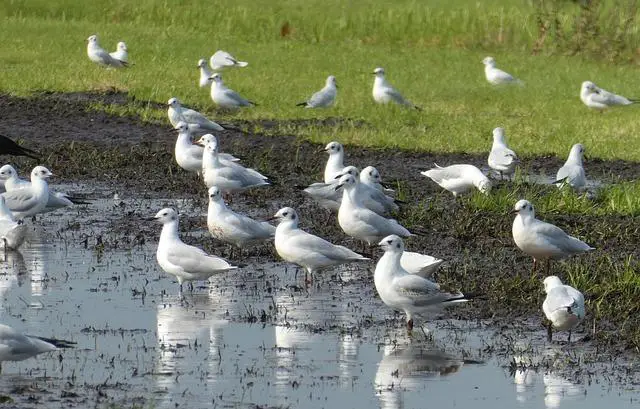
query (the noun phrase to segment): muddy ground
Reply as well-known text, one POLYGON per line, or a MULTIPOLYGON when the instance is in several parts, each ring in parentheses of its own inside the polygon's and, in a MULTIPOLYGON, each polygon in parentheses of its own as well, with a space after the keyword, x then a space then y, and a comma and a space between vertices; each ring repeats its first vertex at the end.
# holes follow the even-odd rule
MULTIPOLYGON (((517 249, 511 239, 512 218, 507 207, 497 212, 476 211, 464 199, 458 201, 418 173, 436 162, 443 165, 463 162, 485 167, 485 155, 469 154, 441 154, 394 149, 382 150, 346 146, 346 163, 358 166, 374 165, 379 169, 384 179, 404 192, 407 203, 397 218, 404 224, 421 227, 430 233, 425 236, 411 238, 407 244, 409 249, 437 256, 447 261, 436 278, 447 286, 484 295, 481 299, 451 313, 480 318, 500 318, 502 322, 541 316, 539 309, 543 298, 541 276, 530 276, 531 260, 517 249)), ((180 169, 172 159, 176 134, 167 123, 143 123, 139 118, 114 116, 90 109, 88 103, 149 105, 146 101, 132 101, 124 94, 57 94, 45 93, 26 99, 1 95, 0 103, 4 108, 0 123, 0 133, 22 140, 24 145, 42 152, 42 162, 56 174, 55 182, 107 182, 119 196, 166 198, 169 205, 177 198, 201 200, 204 215, 206 211, 206 190, 200 180, 180 169)), ((266 218, 285 205, 299 209, 303 227, 332 241, 359 250, 361 245, 342 234, 334 216, 319 208, 297 188, 321 179, 326 154, 317 152, 322 146, 301 140, 292 135, 278 135, 278 123, 266 121, 259 124, 271 135, 240 132, 252 126, 245 122, 226 124, 236 129, 221 133, 222 151, 232 153, 274 180, 272 187, 253 190, 233 198, 233 207, 266 218)), ((558 224, 598 248, 598 252, 555 265, 553 272, 563 277, 568 270, 568 262, 585 268, 618 265, 631 256, 634 261, 640 258, 638 218, 615 216, 589 217, 546 214, 545 219, 558 224)), ((158 228, 141 219, 152 214, 141 214, 138 223, 122 218, 113 220, 111 229, 89 239, 106 247, 130 247, 157 240, 158 228)), ((636 348, 638 321, 633 310, 616 319, 598 319, 597 326, 600 330, 594 341, 608 346, 612 351, 636 348), (622 321, 627 324, 623 333, 616 330, 622 321)), ((588 177, 606 182, 640 178, 640 165, 631 162, 588 160, 588 177)), ((563 164, 563 159, 548 155, 524 159, 531 173, 552 175, 563 164)), ((33 160, 21 158, 4 158, 13 163, 23 172, 36 164, 33 160)), ((204 217, 181 221, 181 229, 185 231, 205 223, 204 217)), ((225 253, 226 249, 206 238, 194 239, 206 248, 225 253)), ((252 256, 275 258, 273 250, 266 247, 252 248, 252 256)), ((583 335, 587 334, 593 323, 593 314, 589 311, 583 335)), ((341 119, 324 120, 326 127, 339 126, 341 119)))

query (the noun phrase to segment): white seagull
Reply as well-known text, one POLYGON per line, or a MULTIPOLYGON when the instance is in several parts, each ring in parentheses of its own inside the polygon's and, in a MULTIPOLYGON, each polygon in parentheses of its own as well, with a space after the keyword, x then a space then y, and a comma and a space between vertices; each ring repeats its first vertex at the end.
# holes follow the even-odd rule
POLYGON ((202 162, 202 172, 205 185, 209 188, 216 186, 225 194, 242 191, 254 187, 269 185, 270 183, 267 177, 261 174, 254 169, 246 168, 236 163, 223 160, 218 156, 218 145, 217 140, 214 136, 212 140, 205 145, 202 162))
POLYGON ((224 202, 219 187, 213 186, 208 190, 209 196, 209 201, 207 217, 207 223, 208 229, 212 236, 219 240, 230 243, 242 248, 249 244, 269 240, 275 237, 276 228, 270 224, 266 222, 257 221, 247 216, 239 214, 228 208, 224 202))
POLYGON ((306 108, 325 108, 334 105, 336 99, 337 93, 337 87, 336 80, 335 76, 331 75, 326 78, 325 86, 319 91, 313 94, 307 101, 303 102, 297 104, 297 106, 303 106, 306 108))
POLYGON ((631 105, 639 101, 636 99, 629 99, 623 96, 615 94, 600 88, 590 81, 584 81, 581 86, 580 99, 587 107, 601 112, 608 108, 619 106, 631 105))
POLYGON ((42 353, 55 351, 59 349, 73 348, 76 343, 69 341, 26 335, 18 332, 9 326, 0 323, 0 363, 4 361, 22 361, 42 353))
POLYGON ((382 216, 399 210, 399 206, 395 203, 395 199, 391 197, 374 187, 360 182, 357 168, 353 167, 348 167, 344 169, 351 171, 349 172, 344 172, 338 176, 341 177, 348 173, 352 174, 355 172, 356 187, 355 187, 359 202, 366 208, 382 216))
POLYGON ((11 211, 7 208, 4 197, 0 195, 0 239, 2 244, 5 249, 18 249, 23 243, 26 237, 27 229, 26 225, 24 223, 20 223, 15 220, 11 211))
POLYGON ((156 254, 158 263, 163 270, 167 273, 173 275, 177 278, 181 290, 184 281, 207 280, 212 276, 218 274, 237 268, 224 260, 218 257, 208 254, 201 249, 184 243, 179 237, 178 232, 178 216, 174 209, 168 208, 164 208, 157 213, 154 218, 163 224, 156 254))
POLYGON ((174 97, 169 99, 167 103, 169 107, 167 112, 170 123, 175 127, 177 126, 179 122, 186 122, 189 126, 190 132, 196 132, 200 131, 204 132, 209 131, 224 131, 223 127, 207 118, 199 112, 182 106, 180 100, 174 97))
POLYGON ((390 235, 382 239, 378 244, 385 252, 376 265, 374 276, 375 287, 382 301, 393 310, 405 311, 408 331, 412 331, 414 324, 414 316, 423 314, 429 311, 457 303, 469 301, 467 297, 461 293, 454 294, 441 291, 439 285, 418 275, 407 272, 401 265, 401 258, 404 251, 404 244, 402 239, 396 235, 390 235))
MULTIPOLYGON (((199 174, 202 172, 203 164, 202 160, 204 149, 204 145, 215 138, 212 134, 205 134, 194 144, 191 138, 191 132, 188 125, 184 122, 179 122, 175 128, 178 132, 178 136, 175 147, 175 155, 176 161, 180 167, 190 172, 195 172, 199 174)), ((240 160, 229 153, 218 153, 219 159, 224 162, 235 162, 240 160)))
POLYGON ((482 62, 485 66, 485 74, 487 81, 493 85, 501 85, 510 84, 525 85, 521 80, 517 79, 510 74, 504 71, 497 68, 496 63, 493 57, 485 57, 482 62))
POLYGON ((326 183, 320 182, 314 183, 302 190, 315 200, 322 207, 333 211, 337 211, 339 210, 343 195, 342 191, 336 188, 339 184, 339 178, 344 174, 349 174, 355 177, 358 177, 357 169, 353 166, 348 166, 343 169, 341 173, 338 174, 331 183, 326 183))
POLYGON ((342 145, 338 142, 333 141, 327 144, 323 150, 323 151, 328 153, 329 157, 325 166, 324 175, 324 183, 329 184, 333 183, 336 179, 337 176, 341 175, 345 167, 343 161, 344 163, 344 149, 342 145))
POLYGON ((544 222, 535 218, 535 211, 533 206, 529 201, 522 199, 517 202, 512 212, 517 213, 512 226, 512 232, 514 241, 518 248, 535 259, 534 260, 532 272, 535 272, 537 261, 542 260, 546 260, 546 268, 545 273, 549 273, 551 259, 558 260, 574 255, 594 250, 594 248, 574 237, 570 236, 558 227, 552 224, 544 222))
POLYGON ((366 241, 370 245, 377 243, 380 239, 391 234, 395 234, 402 237, 408 237, 413 234, 394 219, 387 219, 364 206, 358 194, 356 187, 357 180, 351 175, 345 175, 341 177, 339 185, 335 188, 344 188, 343 197, 338 214, 339 225, 346 234, 357 239, 366 241))
POLYGON ((488 159, 488 166, 499 173, 501 177, 505 175, 509 176, 513 174, 518 163, 518 158, 514 151, 509 148, 506 143, 504 129, 500 127, 498 127, 493 130, 493 144, 488 159))
POLYGON ((272 218, 279 221, 275 235, 275 248, 281 258, 288 262, 296 264, 305 268, 307 273, 313 278, 313 274, 329 267, 354 261, 369 260, 343 246, 335 245, 319 237, 304 231, 298 228, 299 219, 295 210, 288 206, 279 210, 272 218))
POLYGON ((225 51, 217 50, 210 58, 210 66, 214 71, 218 71, 226 68, 235 67, 246 67, 248 64, 248 62, 240 61, 236 60, 232 55, 225 51))
POLYGON ((257 105, 257 104, 244 98, 234 91, 224 85, 222 77, 220 74, 216 73, 210 77, 211 83, 211 98, 214 103, 222 108, 229 109, 235 109, 243 107, 249 107, 257 105))
POLYGON ((381 176, 379 172, 375 167, 371 166, 366 166, 360 173, 359 177, 361 182, 382 192, 386 194, 395 192, 390 188, 382 182, 381 176))
POLYGON ((434 163, 436 167, 420 173, 429 178, 446 190, 450 192, 455 196, 459 194, 467 192, 473 189, 474 187, 484 194, 488 194, 491 188, 491 182, 477 167, 467 164, 461 164, 451 165, 447 167, 441 167, 434 163))
POLYGON ((401 93, 388 83, 385 77, 385 70, 379 67, 374 70, 375 79, 372 92, 373 98, 378 104, 385 104, 392 102, 397 104, 411 107, 420 110, 420 107, 417 106, 403 97, 401 93))
POLYGON ((113 57, 99 45, 97 35, 92 35, 86 40, 88 41, 87 50, 87 54, 90 60, 100 65, 107 67, 116 68, 120 68, 128 66, 127 62, 119 60, 113 57))
POLYGON ((128 64, 128 47, 127 49, 126 43, 121 41, 117 43, 117 46, 116 51, 110 53, 110 56, 115 59, 124 63, 124 64, 128 64))
POLYGON ((5 200, 7 206, 17 221, 43 212, 47 205, 49 198, 49 189, 46 179, 53 175, 48 169, 42 166, 36 166, 31 173, 31 186, 26 187, 6 192, 2 194, 5 200))
POLYGON ((584 297, 582 293, 569 285, 564 285, 557 276, 548 276, 543 280, 544 289, 547 294, 542 306, 543 311, 546 317, 550 322, 548 329, 548 340, 552 341, 552 328, 562 331, 569 330, 568 343, 571 339, 571 330, 581 322, 585 316, 585 312, 584 297))
POLYGON ((578 190, 584 188, 586 184, 586 176, 582 161, 584 153, 584 146, 581 144, 574 144, 572 147, 567 160, 563 166, 558 170, 555 183, 558 187, 562 187, 563 185, 568 184, 573 188, 578 190))
POLYGON ((198 83, 200 88, 203 88, 208 86, 209 84, 210 78, 213 74, 209 69, 209 68, 205 59, 200 59, 197 66, 199 69, 200 74, 199 81, 198 83))

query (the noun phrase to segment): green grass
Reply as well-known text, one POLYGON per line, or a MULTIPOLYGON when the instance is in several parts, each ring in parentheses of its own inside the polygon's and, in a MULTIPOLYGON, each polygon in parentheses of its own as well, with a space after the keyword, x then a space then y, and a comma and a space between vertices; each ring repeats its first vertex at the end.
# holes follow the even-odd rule
MULTIPOLYGON (((490 148, 491 130, 498 125, 506 128, 509 143, 522 157, 550 153, 565 156, 573 142, 583 142, 592 157, 640 160, 640 122, 636 120, 640 107, 627 107, 601 115, 587 110, 578 99, 580 82, 589 78, 603 87, 633 96, 640 95, 640 77, 634 64, 611 64, 606 58, 594 59, 590 55, 566 56, 556 47, 561 41, 546 45, 538 56, 530 53, 538 38, 540 9, 532 3, 497 0, 478 2, 467 0, 420 2, 405 0, 391 3, 373 0, 345 4, 336 0, 254 2, 247 0, 212 2, 204 1, 98 0, 90 6, 79 1, 10 0, 0 4, 2 52, 0 56, 0 90, 24 96, 38 90, 74 91, 115 89, 126 91, 137 99, 163 102, 176 95, 186 104, 208 112, 215 119, 305 119, 332 116, 357 120, 339 127, 285 126, 281 129, 315 141, 337 140, 364 145, 450 152, 485 152, 490 148), (249 68, 224 73, 228 85, 261 105, 232 115, 216 112, 206 89, 197 89, 197 59, 210 55, 221 47, 250 62, 249 68), (92 64, 85 56, 85 38, 97 32, 104 47, 112 50, 118 40, 126 40, 134 66, 126 70, 106 70, 92 64), (425 110, 418 112, 397 107, 374 105, 371 98, 372 68, 384 66, 392 83, 425 110), (340 88, 338 106, 328 110, 305 110, 294 106, 320 87, 329 73, 337 76, 340 88), (526 82, 525 88, 496 89, 485 83, 481 59, 490 53, 503 67, 526 82), (282 38, 279 30, 284 22, 291 24, 290 36, 282 38)), ((564 34, 569 33, 580 8, 569 3, 558 5, 564 34)), ((112 108, 122 114, 141 113, 144 119, 164 119, 164 112, 138 106, 130 109, 112 108)), ((634 26, 625 38, 625 49, 637 46, 640 35, 634 26)))

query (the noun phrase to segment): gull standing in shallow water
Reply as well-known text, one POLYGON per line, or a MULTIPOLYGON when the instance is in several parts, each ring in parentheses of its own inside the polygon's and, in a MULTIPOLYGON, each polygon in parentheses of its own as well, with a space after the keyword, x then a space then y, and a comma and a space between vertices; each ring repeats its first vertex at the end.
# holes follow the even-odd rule
POLYGON ((174 209, 168 208, 163 208, 153 218, 163 224, 156 254, 158 263, 165 272, 176 277, 180 286, 181 292, 183 281, 206 280, 213 276, 236 268, 221 258, 208 254, 201 249, 184 243, 179 237, 178 232, 178 216, 174 209))
POLYGON ((214 103, 220 107, 226 109, 235 109, 243 107, 249 107, 257 105, 257 104, 244 98, 240 94, 225 86, 221 75, 217 73, 210 77, 211 83, 211 98, 214 103))
POLYGON ((498 127, 493 130, 493 144, 488 159, 488 165, 500 174, 501 178, 505 175, 509 177, 514 173, 516 165, 518 164, 518 160, 517 156, 513 150, 509 149, 506 143, 505 138, 504 128, 498 127))
POLYGON ((421 172, 421 174, 431 179, 443 188, 452 193, 455 197, 459 194, 467 192, 475 187, 484 194, 488 194, 491 188, 491 182, 477 167, 467 164, 460 164, 452 165, 443 168, 434 163, 436 167, 426 171, 421 172))
POLYGON ((483 59, 483 63, 485 66, 485 74, 487 81, 493 85, 501 85, 510 84, 525 85, 521 80, 517 79, 510 74, 496 67, 496 63, 494 57, 486 57, 483 59))
POLYGON ((200 59, 197 66, 199 69, 200 74, 199 81, 199 87, 203 88, 208 86, 209 84, 210 78, 213 74, 209 69, 209 68, 205 59, 200 59))
POLYGON ((402 239, 395 235, 389 235, 378 243, 385 252, 376 265, 374 276, 375 287, 381 299, 386 305, 395 310, 404 311, 407 317, 407 328, 410 333, 414 325, 414 316, 422 314, 431 310, 457 303, 465 302, 470 299, 461 293, 453 294, 441 291, 439 285, 423 277, 408 272, 401 266, 401 258, 404 251, 404 244, 402 239))
POLYGON ((27 231, 26 224, 17 222, 10 211, 7 207, 3 196, 0 196, 0 236, 4 249, 18 249, 23 243, 25 239, 27 231))
POLYGON ((189 126, 190 132, 207 131, 224 131, 223 127, 207 118, 202 114, 197 111, 183 107, 177 98, 174 97, 168 100, 168 105, 169 107, 167 112, 170 123, 175 127, 177 126, 179 122, 186 122, 189 126))
POLYGON ((47 205, 49 198, 49 189, 46 179, 53 175, 48 169, 42 166, 36 166, 31 173, 31 186, 5 192, 2 195, 5 200, 7 206, 17 221, 43 212, 47 205))
POLYGON ((354 252, 343 246, 335 245, 319 237, 299 229, 298 225, 299 219, 295 210, 288 206, 279 210, 272 218, 279 221, 275 235, 275 248, 281 258, 288 262, 296 264, 305 268, 305 281, 307 273, 313 278, 313 274, 326 268, 354 261, 369 260, 369 259, 354 252))
POLYGON ((601 112, 608 108, 619 106, 624 106, 633 104, 639 101, 636 99, 629 99, 623 96, 615 94, 600 88, 590 81, 584 81, 581 86, 580 99, 587 107, 601 112))
POLYGON ((517 213, 512 226, 512 232, 514 241, 518 248, 527 254, 533 257, 534 261, 532 270, 532 274, 535 272, 537 261, 542 260, 546 260, 546 265, 545 274, 549 273, 551 259, 558 260, 574 255, 594 250, 594 248, 574 237, 570 236, 558 227, 552 224, 544 222, 535 218, 535 211, 533 206, 529 201, 522 199, 517 202, 512 213, 517 213))
POLYGON ((87 46, 87 54, 90 60, 100 65, 112 68, 120 68, 128 66, 127 62, 117 59, 113 57, 99 45, 98 39, 97 35, 92 35, 87 38, 88 45, 87 46))
POLYGON ((303 102, 297 104, 297 106, 303 106, 306 108, 324 108, 332 106, 335 102, 337 94, 337 87, 336 80, 335 76, 331 75, 327 77, 325 85, 321 90, 313 94, 307 101, 303 102))
POLYGON ((42 353, 55 351, 59 349, 73 348, 76 343, 70 341, 54 339, 25 335, 6 325, 0 323, 0 363, 4 361, 21 361, 35 356, 42 353))
POLYGON ((270 224, 266 222, 257 221, 249 217, 237 213, 227 207, 222 198, 220 190, 216 185, 209 189, 209 203, 207 217, 207 223, 208 229, 212 236, 218 239, 235 245, 242 248, 251 243, 269 240, 275 237, 276 228, 270 224))
POLYGON ((582 162, 584 153, 584 146, 581 144, 574 144, 572 147, 567 160, 563 166, 558 171, 556 177, 556 181, 552 182, 560 188, 567 184, 573 188, 578 190, 584 188, 586 184, 586 177, 582 162))
POLYGON ((218 50, 210 58, 210 66, 214 71, 218 71, 227 68, 234 67, 244 67, 248 66, 248 62, 239 61, 226 51, 218 50))
POLYGON ((543 280, 544 289, 547 294, 542 306, 543 311, 546 317, 550 322, 548 326, 548 340, 552 341, 552 328, 562 331, 569 330, 568 341, 571 342, 571 331, 585 318, 585 312, 584 297, 582 293, 569 285, 564 285, 557 276, 548 276, 543 280))
POLYGON ((374 101, 380 104, 385 104, 392 102, 397 104, 411 107, 418 110, 421 110, 421 108, 404 98, 401 93, 388 83, 385 77, 385 69, 378 67, 372 72, 375 76, 372 94, 374 101))

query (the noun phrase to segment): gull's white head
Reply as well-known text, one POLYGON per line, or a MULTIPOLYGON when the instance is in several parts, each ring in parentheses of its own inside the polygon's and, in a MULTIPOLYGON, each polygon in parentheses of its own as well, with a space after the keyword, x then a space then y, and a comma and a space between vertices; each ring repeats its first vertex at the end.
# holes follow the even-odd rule
POLYGON ((220 190, 217 186, 213 186, 208 190, 209 200, 212 202, 222 202, 222 195, 220 190))
POLYGON ((327 77, 326 82, 326 86, 330 86, 337 87, 336 77, 332 75, 331 75, 327 77))
POLYGON ((496 127, 493 131, 493 138, 494 142, 499 142, 504 143, 504 139, 505 133, 504 128, 500 127, 496 127))
POLYGON ((209 79, 214 83, 219 84, 223 84, 222 75, 218 73, 214 73, 209 79))
POLYGON ((187 123, 183 121, 181 121, 177 123, 174 129, 178 131, 180 133, 185 133, 189 132, 189 127, 187 123))
POLYGON ((198 62, 197 67, 200 68, 206 67, 207 63, 205 59, 200 59, 198 62))
POLYGON ((42 166, 37 166, 32 170, 31 175, 32 178, 46 179, 54 175, 53 174, 53 173, 49 171, 46 167, 42 166))
POLYGON ((343 176, 347 175, 351 175, 357 179, 359 170, 354 166, 346 166, 341 172, 341 173, 336 176, 335 179, 339 179, 343 176))
POLYGON ((489 56, 487 56, 482 61, 485 66, 494 67, 496 66, 496 63, 494 58, 489 56))
POLYGON ((530 215, 534 217, 535 217, 535 211, 533 205, 528 201, 524 199, 521 199, 516 203, 512 212, 512 213, 516 213, 522 216, 525 216, 530 215))
POLYGON ((479 191, 484 194, 488 194, 490 191, 492 187, 491 181, 487 178, 486 177, 478 181, 476 186, 479 191))
POLYGON ((556 287, 561 286, 563 285, 562 281, 556 276, 547 276, 543 281, 543 282, 545 293, 547 293, 552 289, 556 287))
POLYGON ((341 176, 339 180, 337 187, 336 185, 336 190, 342 187, 346 190, 349 190, 355 187, 357 183, 356 177, 350 174, 344 174, 346 175, 341 176))
POLYGON ((161 210, 154 216, 154 219, 159 221, 160 223, 165 224, 177 221, 178 217, 178 216, 175 210, 171 208, 165 208, 161 210))
POLYGON ((328 153, 330 155, 338 154, 343 152, 343 147, 340 143, 333 141, 335 142, 331 142, 325 146, 324 151, 328 153))
POLYGON ((385 74, 385 70, 383 68, 379 67, 378 67, 374 69, 373 74, 377 76, 378 77, 384 77, 385 74))
POLYGON ((126 45, 125 42, 124 42, 120 41, 122 42, 118 42, 117 47, 118 50, 122 51, 126 51, 128 50, 126 45))
POLYGON ((589 81, 584 81, 581 86, 581 92, 597 92, 598 90, 598 88, 593 82, 589 81))
POLYGON ((404 245, 403 241, 399 236, 395 235, 389 235, 380 241, 378 244, 385 252, 389 252, 400 253, 404 252, 404 245))
POLYGON ((181 107, 181 103, 178 98, 173 97, 172 98, 168 100, 167 105, 175 109, 181 107))
POLYGON ((380 174, 376 168, 372 166, 368 166, 361 171, 359 176, 361 181, 367 182, 370 183, 381 183, 381 178, 380 174))
POLYGON ((87 40, 89 44, 98 44, 98 39, 97 35, 92 35, 88 37, 87 40))
POLYGON ((569 159, 576 161, 580 161, 581 163, 585 150, 584 146, 582 144, 578 143, 579 144, 574 144, 571 149, 569 155, 569 159))
POLYGON ((270 220, 278 220, 279 223, 289 222, 297 226, 298 220, 298 216, 296 212, 292 207, 286 207, 279 210, 270 220))
POLYGON ((201 135, 200 139, 195 143, 202 146, 206 146, 208 144, 213 143, 217 143, 217 139, 214 135, 209 133, 202 136, 201 135))
POLYGON ((1 167, 0 168, 0 180, 7 180, 15 176, 17 176, 17 171, 12 166, 7 164, 1 167))
POLYGON ((205 151, 206 151, 211 154, 216 154, 218 151, 218 144, 217 140, 215 137, 205 144, 204 147, 205 151))

